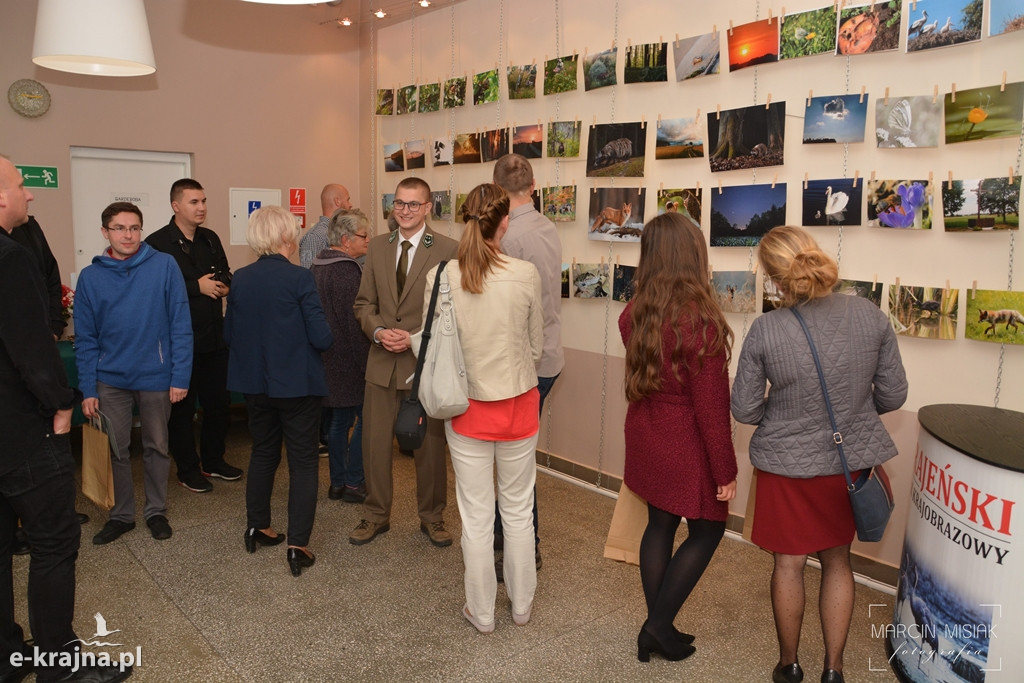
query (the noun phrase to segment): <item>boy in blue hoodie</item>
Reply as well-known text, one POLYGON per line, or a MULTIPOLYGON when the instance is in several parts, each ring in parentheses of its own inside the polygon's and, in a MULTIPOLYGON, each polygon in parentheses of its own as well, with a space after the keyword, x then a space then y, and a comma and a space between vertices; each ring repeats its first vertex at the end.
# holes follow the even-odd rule
POLYGON ((114 202, 103 211, 101 231, 111 245, 80 273, 74 311, 76 360, 83 396, 82 411, 89 419, 101 411, 110 421, 118 452, 113 453, 114 504, 108 521, 92 540, 95 545, 106 544, 135 528, 135 503, 129 450, 133 402, 138 408, 142 431, 145 495, 144 517, 154 539, 164 540, 173 534, 166 517, 166 500, 169 469, 167 422, 172 404, 185 398, 190 381, 193 347, 191 320, 183 277, 173 257, 157 251, 141 240, 143 218, 140 209, 132 203, 114 202))

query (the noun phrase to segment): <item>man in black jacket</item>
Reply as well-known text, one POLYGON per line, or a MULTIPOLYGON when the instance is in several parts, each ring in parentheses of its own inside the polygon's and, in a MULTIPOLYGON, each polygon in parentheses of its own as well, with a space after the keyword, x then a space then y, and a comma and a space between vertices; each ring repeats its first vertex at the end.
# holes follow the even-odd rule
POLYGON ((230 288, 231 274, 225 253, 217 233, 200 225, 206 220, 206 196, 201 183, 187 178, 176 181, 171 187, 170 198, 174 214, 168 224, 145 239, 150 246, 175 258, 183 274, 189 299, 194 339, 193 367, 189 392, 185 399, 173 405, 168 425, 169 448, 175 460, 181 485, 194 492, 206 492, 213 489, 207 477, 217 477, 224 480, 238 480, 243 471, 224 462, 226 434, 230 424, 230 395, 226 388, 228 351, 223 336, 223 301, 230 288), (203 411, 199 453, 196 453, 193 422, 197 397, 203 411))
MULTIPOLYGON (((11 548, 19 516, 32 547, 28 586, 28 615, 36 648, 41 653, 73 653, 77 637, 72 628, 75 596, 75 568, 81 533, 74 509, 76 493, 70 441, 71 414, 76 395, 69 385, 50 329, 42 280, 32 256, 9 236, 11 231, 28 220, 27 205, 32 199, 17 169, 6 157, 0 156, 0 261, 0 443, 4 443, 0 453, 0 678, 20 681, 34 666, 33 650, 23 642, 23 630, 14 620, 11 548)), ((111 682, 123 680, 131 674, 131 669, 122 672, 110 667, 91 667, 74 672, 55 661, 36 670, 38 680, 90 680, 111 682)))

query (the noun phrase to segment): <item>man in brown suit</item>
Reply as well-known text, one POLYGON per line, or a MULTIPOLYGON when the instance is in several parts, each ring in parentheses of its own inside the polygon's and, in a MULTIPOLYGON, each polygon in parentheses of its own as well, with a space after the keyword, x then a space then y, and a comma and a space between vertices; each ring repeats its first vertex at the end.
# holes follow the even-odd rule
MULTIPOLYGON (((432 207, 430 186, 420 178, 410 177, 401 181, 396 188, 393 217, 398 229, 374 238, 371 242, 354 308, 355 315, 363 331, 373 342, 368 356, 363 412, 363 445, 367 495, 364 505, 364 517, 350 535, 351 544, 363 545, 388 530, 393 494, 392 459, 394 441, 393 426, 400 402, 408 395, 417 360, 410 348, 410 333, 419 330, 422 324, 426 272, 443 260, 456 258, 458 244, 454 240, 434 233, 425 223, 432 207)), ((447 478, 443 422, 429 418, 427 434, 422 447, 414 452, 416 471, 418 511, 422 530, 436 547, 450 546, 453 539, 444 526, 443 513, 446 504, 447 478)))

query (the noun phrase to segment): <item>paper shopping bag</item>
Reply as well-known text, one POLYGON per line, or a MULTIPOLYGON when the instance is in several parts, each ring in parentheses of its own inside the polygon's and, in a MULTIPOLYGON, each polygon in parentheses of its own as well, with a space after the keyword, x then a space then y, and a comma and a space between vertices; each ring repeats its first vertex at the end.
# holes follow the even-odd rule
POLYGON ((604 557, 634 565, 639 565, 639 551, 640 543, 648 521, 647 502, 629 489, 623 481, 617 499, 604 551, 604 557))
POLYGON ((114 504, 114 488, 112 472, 111 453, 113 446, 109 421, 101 415, 99 419, 95 418, 82 426, 82 487, 84 495, 104 510, 110 510, 114 504))

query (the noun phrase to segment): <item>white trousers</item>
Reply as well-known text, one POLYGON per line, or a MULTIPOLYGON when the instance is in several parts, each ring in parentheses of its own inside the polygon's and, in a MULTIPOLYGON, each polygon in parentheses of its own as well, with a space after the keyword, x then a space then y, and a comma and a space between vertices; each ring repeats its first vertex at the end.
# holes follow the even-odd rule
POLYGON ((446 435, 456 480, 457 503, 462 521, 462 548, 464 560, 466 601, 470 612, 480 624, 487 625, 494 623, 494 609, 497 586, 493 546, 495 497, 493 465, 497 463, 498 505, 500 509, 504 539, 503 573, 507 593, 515 614, 525 614, 531 608, 536 588, 535 548, 532 513, 536 471, 536 449, 538 434, 522 440, 502 442, 484 441, 463 436, 452 430, 450 421, 445 421, 446 435))

